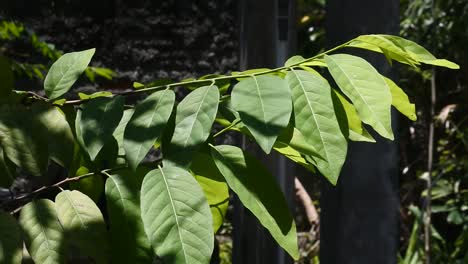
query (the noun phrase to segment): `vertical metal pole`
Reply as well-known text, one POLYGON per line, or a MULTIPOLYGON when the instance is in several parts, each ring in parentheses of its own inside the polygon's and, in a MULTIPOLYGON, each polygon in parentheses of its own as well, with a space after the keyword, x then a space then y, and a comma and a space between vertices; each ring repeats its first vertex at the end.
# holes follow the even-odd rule
MULTIPOLYGON (((240 60, 241 70, 263 67, 276 67, 283 64, 286 59, 291 55, 294 48, 296 35, 295 26, 295 0, 241 0, 239 4, 240 26, 240 60)), ((233 264, 293 264, 292 259, 276 243, 266 229, 262 227, 255 217, 237 200, 234 206, 233 264)), ((253 153, 264 162, 277 179, 280 186, 283 191, 291 209, 293 209, 294 195, 294 168, 292 164, 276 153, 272 153, 267 157, 255 144, 249 144, 244 140, 243 148, 253 153)))
MULTIPOLYGON (((324 181, 322 186, 321 207, 321 245, 320 258, 322 264, 392 264, 397 262, 398 238, 398 215, 399 205, 398 182, 398 162, 397 145, 398 139, 396 121, 397 115, 393 114, 393 128, 396 138, 394 142, 389 141, 379 136, 374 134, 377 144, 352 142, 348 151, 348 156, 336 188, 324 181)), ((361 34, 379 33, 398 34, 399 30, 399 0, 328 0, 327 5, 327 33, 330 46, 335 46, 361 34)), ((395 77, 394 73, 382 55, 371 55, 363 52, 358 55, 363 55, 384 75, 395 77)))

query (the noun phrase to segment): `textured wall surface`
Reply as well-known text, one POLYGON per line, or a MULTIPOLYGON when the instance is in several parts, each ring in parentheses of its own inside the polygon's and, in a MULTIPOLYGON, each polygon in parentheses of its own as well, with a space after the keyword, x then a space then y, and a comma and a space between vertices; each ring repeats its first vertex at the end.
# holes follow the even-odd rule
POLYGON ((170 78, 176 80, 215 72, 224 73, 238 69, 238 57, 237 10, 236 1, 230 0, 223 1, 207 0, 196 1, 178 0, 157 1, 143 0, 100 0, 96 1, 44 0, 31 1, 25 0, 4 0, 0 5, 3 16, 23 22, 46 40, 65 52, 95 47, 97 51, 92 65, 109 67, 116 70, 119 76, 118 81, 112 84, 118 88, 128 87, 133 81, 148 82, 161 78, 170 78))

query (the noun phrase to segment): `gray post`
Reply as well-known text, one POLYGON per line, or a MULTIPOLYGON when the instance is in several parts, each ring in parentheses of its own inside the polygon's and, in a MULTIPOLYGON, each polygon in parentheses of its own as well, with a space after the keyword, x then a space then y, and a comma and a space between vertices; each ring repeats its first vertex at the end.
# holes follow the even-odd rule
MULTIPOLYGON (((398 212, 399 206, 398 183, 398 166, 397 141, 391 142, 374 134, 378 143, 350 143, 347 160, 345 164, 337 186, 333 187, 325 181, 323 183, 321 201, 321 245, 320 258, 322 264, 346 264, 350 263, 363 264, 384 264, 397 263, 398 237, 398 212)), ((327 4, 327 33, 330 46, 334 46, 361 34, 379 33, 398 34, 399 30, 399 0, 329 0, 327 4)), ((364 56, 384 75, 394 76, 383 56, 379 55, 364 56)), ((397 139, 397 129, 394 117, 393 122, 393 128, 397 139)), ((368 53, 358 53, 362 55, 368 53)))
MULTIPOLYGON (((282 65, 291 54, 295 46, 296 33, 295 28, 295 0, 243 0, 239 2, 240 28, 240 62, 241 70, 263 67, 276 67, 282 65)), ((237 200, 235 204, 233 227, 233 264, 293 264, 292 260, 276 243, 266 229, 262 227, 255 217, 237 200)), ((273 153, 266 157, 259 147, 247 143, 244 138, 243 148, 254 154, 264 162, 275 176, 286 197, 291 209, 293 209, 294 195, 294 166, 283 157, 273 153)))

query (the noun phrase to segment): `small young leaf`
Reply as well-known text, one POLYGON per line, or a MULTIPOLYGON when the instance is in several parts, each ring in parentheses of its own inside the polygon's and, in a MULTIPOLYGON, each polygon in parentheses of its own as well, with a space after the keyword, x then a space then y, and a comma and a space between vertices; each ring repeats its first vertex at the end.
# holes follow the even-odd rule
POLYGON ((124 97, 118 96, 113 98, 101 97, 91 100, 82 107, 82 112, 80 118, 80 123, 76 125, 77 135, 81 134, 84 146, 91 159, 94 160, 107 141, 112 138, 112 134, 117 127, 123 115, 124 107, 124 97))
POLYGON ((70 243, 79 248, 80 252, 87 256, 92 257, 97 264, 101 264, 108 263, 109 249, 107 238, 106 227, 103 217, 99 209, 91 199, 78 191, 70 191, 66 190, 59 193, 55 199, 55 205, 58 217, 67 237, 70 238, 70 243))
POLYGON ((375 68, 362 58, 346 54, 338 54, 329 56, 325 55, 325 60, 328 66, 329 71, 342 91, 353 103, 362 121, 371 126, 382 136, 391 140, 394 139, 390 118, 391 114, 391 105, 392 99, 390 89, 385 81, 375 68))
POLYGON ((54 203, 52 201, 45 199, 40 199, 29 203, 22 208, 19 220, 25 235, 25 243, 27 249, 35 263, 40 264, 46 263, 49 264, 58 264, 65 263, 66 257, 65 248, 66 250, 65 236, 56 214, 54 203))
POLYGON ((216 116, 219 102, 219 89, 215 86, 204 86, 193 91, 182 100, 177 107, 175 123, 175 127, 170 144, 165 152, 163 152, 165 160, 165 165, 174 165, 183 168, 188 168, 195 151, 205 142, 211 132, 211 128, 216 116))
POLYGON ((410 119, 411 120, 416 122, 417 118, 414 104, 410 103, 409 99, 405 92, 396 84, 390 79, 385 77, 384 78, 390 88, 391 93, 392 97, 392 105, 401 113, 410 119))
POLYGON ((262 149, 268 154, 271 150, 278 136, 287 125, 289 121, 292 110, 292 106, 291 93, 284 79, 276 76, 268 75, 253 77, 242 80, 233 88, 232 95, 232 103, 234 108, 239 114, 242 121, 251 133, 262 149))
POLYGON ((0 263, 9 264, 21 264, 22 258, 22 252, 23 244, 21 230, 15 218, 6 212, 0 211, 0 263))
POLYGON ((148 170, 140 167, 137 171, 123 170, 119 171, 107 179, 105 187, 107 208, 109 214, 110 230, 111 262, 124 264, 133 263, 151 263, 153 257, 153 253, 148 239, 145 233, 141 218, 140 205, 140 189, 143 178, 148 170))
POLYGON ((229 203, 229 192, 227 184, 223 177, 218 170, 213 160, 210 155, 203 153, 198 153, 195 156, 190 168, 196 179, 202 188, 210 207, 213 220, 213 228, 215 234, 223 223, 229 203))
POLYGON ((325 159, 316 159, 316 165, 318 169, 332 184, 336 184, 340 172, 346 158, 347 146, 347 140, 341 132, 339 124, 336 116, 331 94, 331 89, 327 81, 317 73, 313 73, 301 70, 291 70, 286 77, 288 83, 291 90, 294 104, 295 126, 302 134, 307 143, 315 147, 318 152, 325 159))
POLYGON ((212 218, 208 204, 202 190, 193 176, 185 170, 175 167, 161 167, 148 173, 144 178, 141 189, 141 215, 146 233, 157 256, 161 257, 166 264, 208 264, 210 260, 214 245, 214 235, 212 225, 212 218))
POLYGON ((280 246, 284 248, 294 259, 298 259, 299 255, 297 241, 296 226, 283 195, 273 176, 266 170, 263 165, 254 158, 236 147, 227 145, 212 147, 211 153, 217 167, 226 180, 229 186, 239 197, 244 206, 248 208, 257 218, 260 222, 270 233, 280 246))
POLYGON ((125 154, 132 169, 135 169, 151 148, 156 141, 162 136, 165 126, 171 114, 175 100, 175 93, 171 90, 165 90, 163 91, 155 92, 137 105, 133 114, 125 129, 124 136, 124 144, 125 154))
POLYGON ((90 62, 93 55, 94 55, 95 49, 86 50, 77 52, 73 52, 65 54, 56 61, 51 67, 45 79, 44 86, 46 94, 50 99, 54 99, 59 97, 68 91, 87 67, 90 62))

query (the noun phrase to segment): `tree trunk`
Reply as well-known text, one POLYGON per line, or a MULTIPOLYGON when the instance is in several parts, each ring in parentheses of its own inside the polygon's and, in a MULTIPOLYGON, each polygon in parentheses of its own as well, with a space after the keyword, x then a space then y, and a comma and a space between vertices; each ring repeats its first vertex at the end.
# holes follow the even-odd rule
MULTIPOLYGON (((296 35, 295 26, 295 0, 243 0, 239 2, 240 30, 240 60, 241 70, 263 67, 276 67, 283 63, 291 55, 294 48, 296 35)), ((247 209, 237 199, 234 206, 233 233, 233 264, 293 264, 292 260, 285 251, 280 248, 269 233, 247 209)), ((273 152, 267 157, 259 147, 243 138, 243 148, 254 154, 264 163, 277 179, 279 184, 285 195, 291 209, 293 208, 294 196, 294 165, 283 157, 273 152)))
MULTIPOLYGON (((352 142, 349 147, 347 159, 336 188, 332 186, 327 182, 323 180, 321 202, 321 245, 320 258, 322 264, 372 264, 376 263, 383 264, 397 262, 398 239, 398 212, 399 208, 398 179, 397 130, 396 121, 397 115, 392 115, 392 121, 396 139, 394 143, 373 133, 378 143, 368 143, 352 142)), ((327 4, 327 30, 329 45, 335 46, 361 34, 381 33, 392 34, 398 34, 399 28, 399 0, 329 0, 327 4)), ((359 55, 364 55, 377 69, 381 73, 387 76, 395 77, 384 57, 378 54, 369 55, 360 51, 359 55)))

